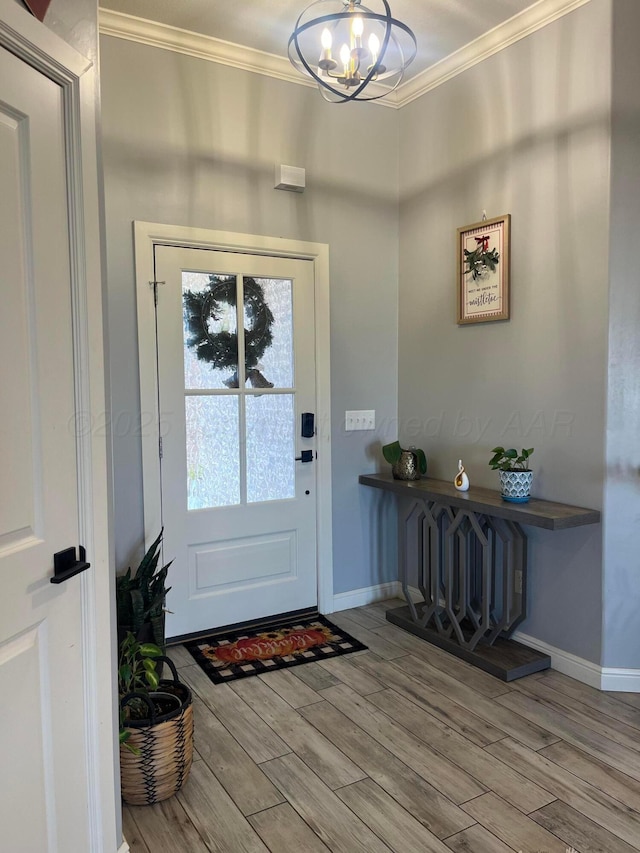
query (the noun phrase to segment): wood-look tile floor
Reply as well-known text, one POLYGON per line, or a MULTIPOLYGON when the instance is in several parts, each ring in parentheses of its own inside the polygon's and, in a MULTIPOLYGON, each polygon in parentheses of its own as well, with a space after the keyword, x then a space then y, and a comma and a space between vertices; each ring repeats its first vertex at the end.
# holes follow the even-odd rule
POLYGON ((124 834, 133 853, 383 853, 518 853, 629 853, 640 850, 640 694, 605 694, 552 671, 505 684, 385 622, 385 609, 400 602, 390 601, 332 615, 333 621, 369 646, 369 651, 214 686, 180 646, 170 654, 194 694, 196 756, 189 779, 179 795, 153 807, 124 807, 124 834))

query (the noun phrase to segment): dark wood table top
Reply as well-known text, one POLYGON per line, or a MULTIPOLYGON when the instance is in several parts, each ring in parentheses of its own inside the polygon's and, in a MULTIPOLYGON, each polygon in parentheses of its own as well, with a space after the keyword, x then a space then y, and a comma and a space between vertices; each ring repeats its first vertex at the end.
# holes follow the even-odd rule
POLYGON ((583 508, 531 498, 529 502, 521 504, 504 501, 497 490, 471 486, 467 492, 457 491, 452 482, 428 478, 415 481, 394 480, 391 474, 360 475, 359 480, 361 484, 391 492, 401 496, 434 501, 453 507, 466 509, 491 516, 550 530, 557 530, 599 523, 602 517, 598 510, 583 508))

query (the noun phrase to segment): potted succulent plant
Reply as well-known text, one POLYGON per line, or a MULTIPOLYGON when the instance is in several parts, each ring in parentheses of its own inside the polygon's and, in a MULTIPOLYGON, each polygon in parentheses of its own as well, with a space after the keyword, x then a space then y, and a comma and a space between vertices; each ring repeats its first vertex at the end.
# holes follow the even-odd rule
POLYGON ((167 573, 172 561, 158 568, 163 529, 147 551, 133 576, 131 568, 116 578, 116 591, 118 634, 118 641, 121 645, 127 633, 131 631, 140 643, 155 643, 164 653, 165 647, 165 608, 166 596, 170 589, 166 587, 167 573))
POLYGON ((141 643, 129 631, 121 644, 118 674, 120 709, 120 760, 122 796, 125 802, 134 805, 150 805, 172 796, 180 789, 188 777, 193 757, 193 719, 192 696, 188 687, 180 682, 175 667, 170 659, 163 657, 159 647, 151 643, 141 643), (162 659, 171 669, 173 679, 160 679, 155 664, 162 659))
POLYGON ((416 448, 412 446, 407 449, 403 449, 398 441, 382 446, 382 452, 385 459, 388 463, 392 465, 392 472, 394 479, 405 480, 419 480, 421 476, 425 475, 427 470, 427 464, 426 457, 423 450, 416 448))
POLYGON ((499 446, 492 450, 493 456, 489 463, 491 469, 499 471, 502 499, 509 502, 522 503, 529 501, 533 474, 529 467, 529 457, 535 452, 533 448, 518 451, 513 448, 509 449, 499 446))

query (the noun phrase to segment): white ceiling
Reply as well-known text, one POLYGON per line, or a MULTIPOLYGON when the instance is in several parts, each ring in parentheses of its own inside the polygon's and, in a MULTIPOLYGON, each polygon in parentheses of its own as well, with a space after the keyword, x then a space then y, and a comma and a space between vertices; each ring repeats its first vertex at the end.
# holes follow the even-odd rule
MULTIPOLYGON (((102 7, 224 40, 280 56, 286 56, 288 38, 301 11, 309 4, 310 0, 101 0, 102 7)), ((417 57, 408 71, 405 80, 415 75, 527 8, 536 5, 539 0, 388 0, 393 16, 407 24, 415 33, 418 43, 417 57)), ((382 8, 379 0, 364 1, 375 12, 382 8)))

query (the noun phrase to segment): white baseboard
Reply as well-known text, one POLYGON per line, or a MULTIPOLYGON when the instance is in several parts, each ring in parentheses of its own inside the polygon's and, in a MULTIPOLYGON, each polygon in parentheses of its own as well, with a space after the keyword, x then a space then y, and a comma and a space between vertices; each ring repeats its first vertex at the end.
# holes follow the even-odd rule
POLYGON ((563 650, 552 646, 532 636, 516 631, 513 635, 513 639, 522 643, 550 656, 552 669, 584 683, 597 689, 601 689, 601 666, 581 658, 563 650))
POLYGON ((635 669, 611 668, 603 667, 601 674, 601 690, 621 692, 629 692, 640 693, 640 670, 635 669))
MULTIPOLYGON (((597 689, 615 692, 640 692, 640 669, 604 668, 599 665, 558 648, 529 635, 516 631, 512 638, 550 656, 552 669, 597 689)), ((336 612, 362 606, 382 600, 396 597, 403 598, 401 584, 396 581, 333 595, 333 609, 329 612, 336 612)), ((414 601, 423 600, 419 590, 410 587, 409 592, 414 601)))
POLYGON ((329 612, 336 612, 362 606, 386 599, 397 597, 401 595, 401 591, 400 584, 396 581, 391 582, 354 590, 333 595, 333 609, 329 612))
POLYGON ((130 848, 126 840, 123 840, 123 841, 122 845, 118 848, 118 853, 130 853, 130 848))
MULTIPOLYGON (((333 596, 333 609, 329 612, 336 612, 361 606, 392 598, 404 599, 401 583, 394 581, 387 583, 337 594, 333 596)), ((419 590, 409 587, 409 592, 413 601, 422 601, 423 597, 419 590)))
POLYGON ((581 658, 530 636, 517 631, 512 638, 551 656, 551 667, 557 671, 599 690, 617 692, 640 692, 640 669, 607 668, 581 658))

